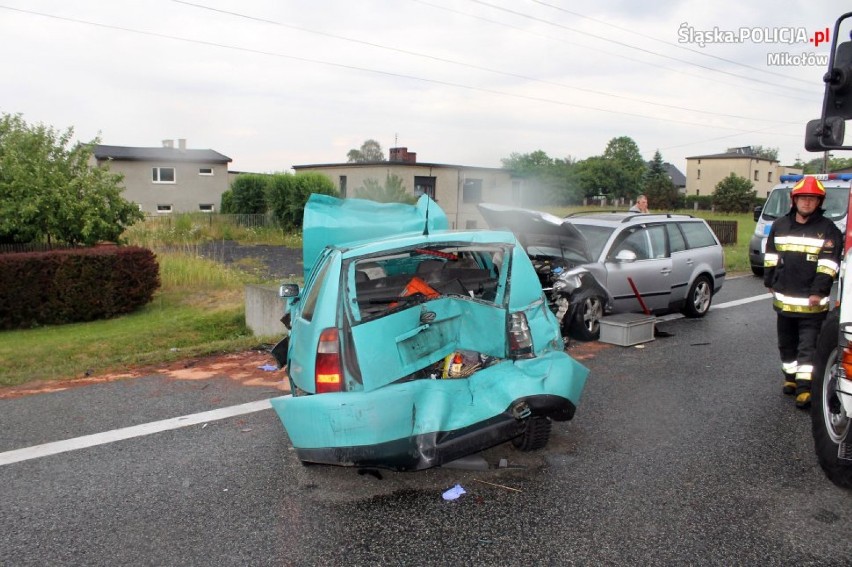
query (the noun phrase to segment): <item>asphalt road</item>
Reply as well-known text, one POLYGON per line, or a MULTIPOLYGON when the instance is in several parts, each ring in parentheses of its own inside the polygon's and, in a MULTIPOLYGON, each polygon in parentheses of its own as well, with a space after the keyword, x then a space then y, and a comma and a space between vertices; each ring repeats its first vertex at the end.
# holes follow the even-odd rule
MULTIPOLYGON (((268 409, 222 419, 175 421, 175 428, 6 464, 14 450, 151 423, 265 399, 277 394, 268 388, 247 386, 226 377, 184 382, 153 376, 0 401, 0 565, 688 565, 852 565, 852 493, 835 488, 822 474, 813 455, 808 416, 782 394, 774 334, 774 318, 768 298, 712 310, 704 320, 677 319, 659 324, 669 334, 639 348, 589 345, 573 350, 592 371, 575 420, 555 425, 552 441, 542 452, 518 453, 507 443, 481 455, 491 464, 505 457, 509 468, 482 470, 443 468, 410 473, 299 465, 275 414, 268 409), (441 492, 458 483, 467 491, 457 501, 443 501, 441 492)), ((757 277, 730 279, 714 303, 719 306, 765 293, 757 277)))

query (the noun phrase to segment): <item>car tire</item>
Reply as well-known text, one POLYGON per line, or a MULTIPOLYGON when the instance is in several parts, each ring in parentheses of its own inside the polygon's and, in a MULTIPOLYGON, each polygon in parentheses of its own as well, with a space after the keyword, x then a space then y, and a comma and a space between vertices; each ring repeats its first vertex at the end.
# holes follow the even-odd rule
POLYGON ((764 273, 764 269, 763 267, 751 266, 751 270, 753 274, 754 275, 758 277, 763 277, 764 273))
POLYGON ((564 322, 568 328, 563 330, 563 336, 570 334, 570 335, 579 340, 586 341, 591 341, 598 340, 600 336, 600 322, 603 317, 604 303, 603 297, 594 296, 585 299, 576 312, 572 320, 564 322))
POLYGON ((852 442, 852 422, 842 414, 836 391, 836 369, 838 362, 839 349, 838 345, 839 319, 835 312, 830 314, 820 334, 817 348, 812 385, 811 419, 815 450, 818 462, 828 478, 836 485, 842 488, 852 489, 852 461, 838 460, 838 447, 841 442, 852 442))
POLYGON ((704 316, 709 310, 712 302, 713 288, 712 283, 706 275, 699 275, 695 280, 689 290, 683 312, 687 317, 694 318, 699 318, 704 316))
POLYGON ((512 439, 512 444, 521 451, 534 451, 545 447, 548 443, 552 427, 552 422, 548 417, 535 416, 527 419, 525 430, 522 435, 512 439))

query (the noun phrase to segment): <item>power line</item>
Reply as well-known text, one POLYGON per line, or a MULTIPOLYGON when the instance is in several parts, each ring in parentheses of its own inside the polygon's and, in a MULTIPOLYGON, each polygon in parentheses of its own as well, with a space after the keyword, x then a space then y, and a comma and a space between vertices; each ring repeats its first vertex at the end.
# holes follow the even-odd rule
POLYGON ((176 3, 200 9, 235 17, 277 26, 330 38, 427 59, 500 75, 550 85, 582 92, 645 104, 653 106, 721 117, 775 123, 798 124, 798 122, 789 122, 716 112, 670 104, 660 103, 583 87, 578 87, 555 81, 551 81, 459 61, 372 42, 307 28, 269 19, 257 17, 242 13, 212 7, 183 0, 171 0, 176 3))
POLYGON ((660 39, 653 36, 620 26, 601 20, 539 0, 530 0, 533 2, 566 13, 623 31, 669 46, 717 60, 723 62, 733 64, 748 69, 778 77, 784 79, 785 83, 791 80, 807 84, 812 84, 805 80, 753 66, 711 54, 675 43, 660 39))
MULTIPOLYGON (((751 77, 745 76, 711 67, 654 51, 633 45, 610 38, 603 37, 595 34, 560 24, 541 18, 506 8, 491 4, 482 0, 469 0, 472 2, 545 24, 590 37, 623 46, 636 51, 642 52, 666 59, 676 61, 707 70, 712 72, 719 73, 737 78, 762 84, 769 84, 764 81, 751 77)), ((808 92, 801 89, 795 89, 801 92, 808 92)))
MULTIPOLYGON (((646 66, 662 69, 669 72, 700 79, 704 81, 711 81, 715 84, 728 85, 738 89, 745 89, 760 93, 801 101, 811 101, 812 97, 795 96, 787 92, 789 89, 780 90, 776 88, 769 90, 756 88, 748 84, 742 85, 708 78, 704 76, 677 69, 612 52, 599 48, 595 48, 596 53, 605 54, 622 60, 631 61, 646 66)), ((540 34, 534 34, 525 28, 477 15, 464 12, 451 8, 435 4, 426 0, 411 0, 415 2, 433 8, 442 10, 519 31, 538 38, 543 36, 540 34)), ((588 45, 572 42, 560 37, 545 35, 547 39, 586 49, 591 49, 588 45)), ((733 75, 738 78, 745 79, 738 75, 733 75)), ((767 83, 762 83, 772 86, 777 86, 767 83)))
POLYGON ((67 22, 86 25, 164 39, 268 56, 343 69, 409 80, 520 99, 580 109, 666 122, 738 132, 746 132, 740 129, 717 125, 704 124, 687 121, 608 109, 545 98, 506 92, 497 90, 434 79, 430 79, 386 71, 355 66, 256 49, 230 45, 216 42, 188 38, 155 32, 134 29, 116 25, 96 22, 0 5, 1 9, 67 22))

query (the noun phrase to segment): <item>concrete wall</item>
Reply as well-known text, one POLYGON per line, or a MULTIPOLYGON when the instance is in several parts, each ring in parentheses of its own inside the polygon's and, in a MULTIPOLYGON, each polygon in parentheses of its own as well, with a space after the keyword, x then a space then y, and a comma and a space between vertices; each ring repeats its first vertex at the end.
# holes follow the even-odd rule
POLYGON ((276 338, 281 338, 287 334, 286 328, 280 320, 284 313, 284 304, 278 293, 278 287, 255 285, 247 285, 245 289, 245 310, 246 324, 255 336, 272 336, 276 338))

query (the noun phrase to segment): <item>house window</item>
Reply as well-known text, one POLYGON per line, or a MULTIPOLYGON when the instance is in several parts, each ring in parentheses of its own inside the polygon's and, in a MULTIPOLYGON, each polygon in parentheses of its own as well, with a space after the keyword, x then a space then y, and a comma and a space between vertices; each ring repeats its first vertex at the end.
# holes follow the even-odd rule
POLYGON ((697 171, 697 179, 701 180, 701 171, 699 168, 697 171))
POLYGON ((767 182, 772 182, 772 172, 768 172, 767 175, 767 182))
POLYGON ((175 183, 175 167, 153 167, 152 170, 152 179, 154 183, 175 183))
POLYGON ((476 229, 477 227, 477 221, 475 220, 467 220, 465 226, 466 229, 476 229))
POLYGON ((158 204, 157 207, 157 213, 160 214, 167 214, 172 212, 172 205, 166 205, 158 204))
POLYGON ((199 208, 200 212, 211 213, 213 213, 215 209, 213 204, 199 204, 199 208))
POLYGON ((214 174, 213 169, 211 168, 199 168, 199 175, 206 176, 213 176, 214 174))
POLYGON ((759 179, 759 172, 758 170, 754 170, 754 181, 758 181, 759 179))
POLYGON ((521 205, 521 180, 514 179, 516 180, 512 180, 511 197, 512 203, 515 205, 521 205))
POLYGON ((482 202, 482 179, 464 179, 462 201, 465 203, 478 203, 482 202))
POLYGON ((436 192, 435 190, 436 178, 429 176, 415 176, 414 181, 414 195, 419 198, 421 195, 425 194, 429 196, 432 200, 436 200, 436 192))
POLYGON ((339 175, 339 188, 341 197, 347 197, 347 175, 339 175))

